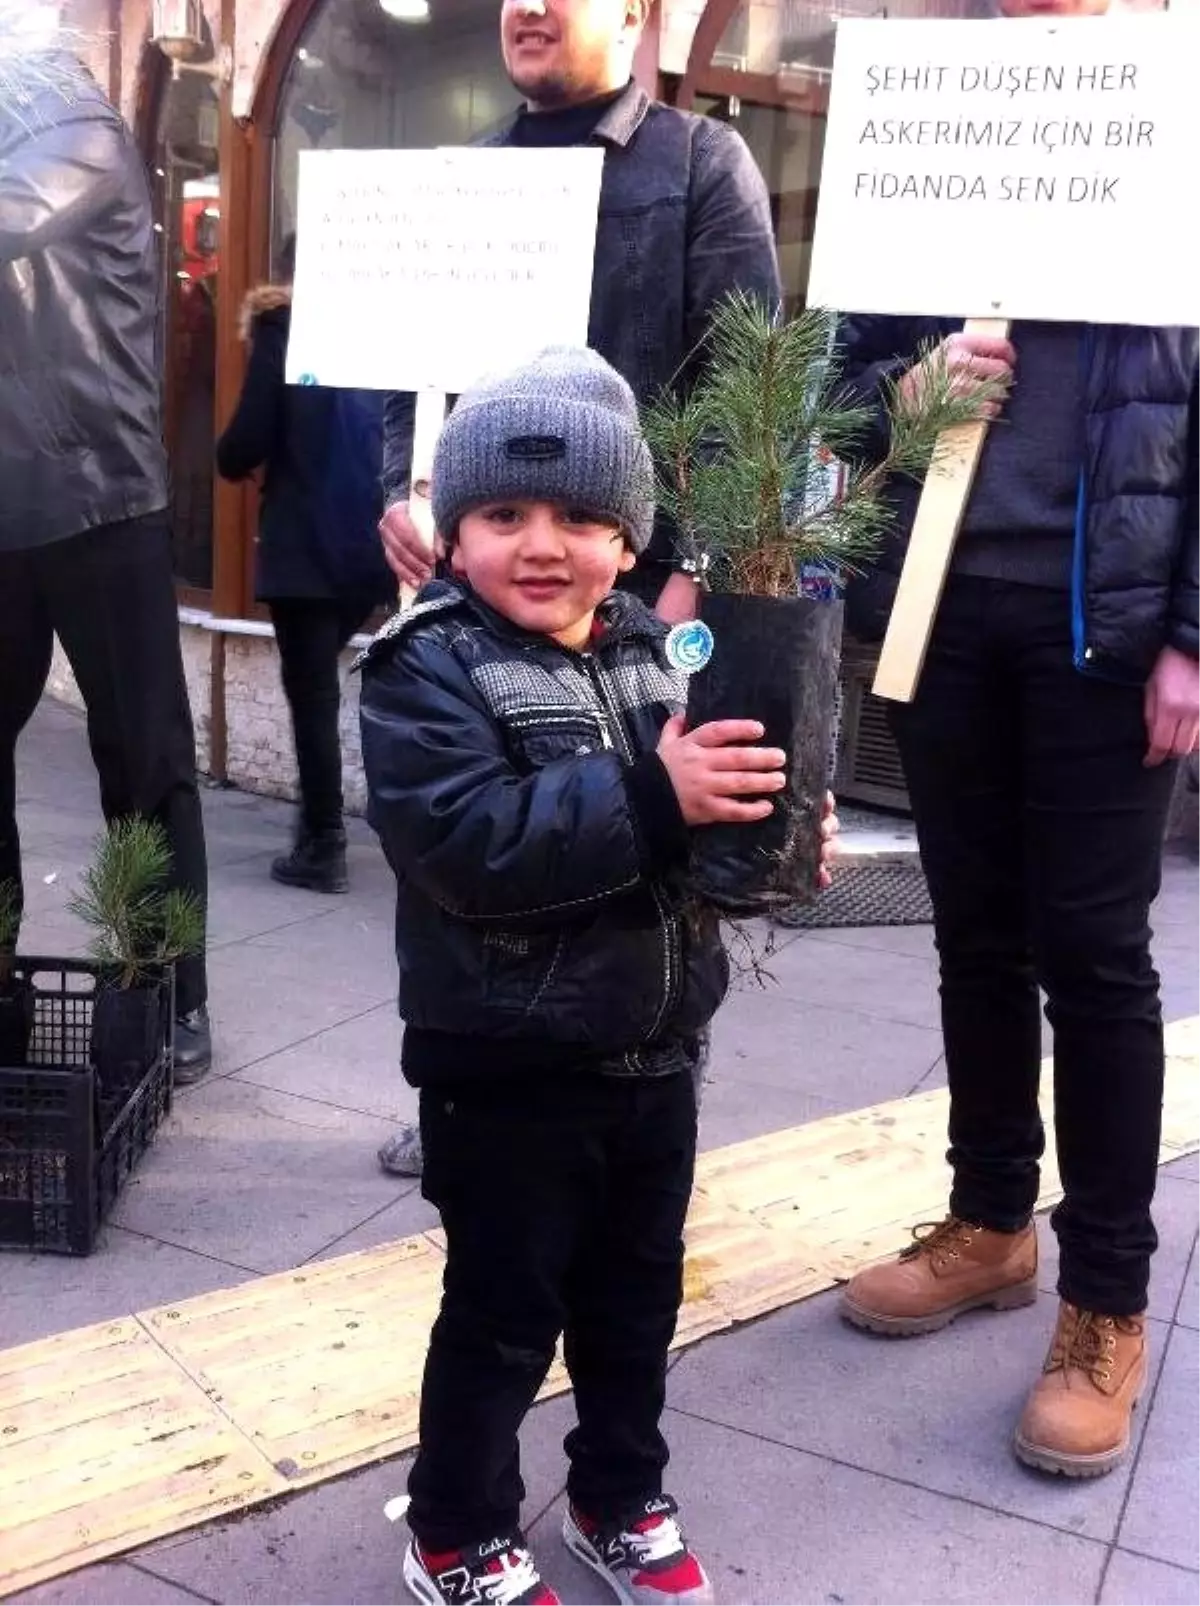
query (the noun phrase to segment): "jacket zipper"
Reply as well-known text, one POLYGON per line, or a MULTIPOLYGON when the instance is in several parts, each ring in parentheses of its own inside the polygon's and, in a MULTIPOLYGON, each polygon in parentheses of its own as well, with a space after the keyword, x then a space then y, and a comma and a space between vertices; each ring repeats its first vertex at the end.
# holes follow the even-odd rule
POLYGON ((1074 665, 1079 671, 1088 672, 1092 667, 1093 653, 1086 640, 1087 625, 1085 599, 1086 559, 1086 537, 1088 514, 1087 476, 1088 432, 1088 388, 1094 362, 1095 335, 1090 325, 1084 327, 1080 344, 1080 376, 1083 423, 1083 437, 1077 491, 1071 581, 1071 609, 1074 665))
MULTIPOLYGON (((656 887, 650 882, 649 889, 657 910, 663 933, 664 972, 662 1001, 651 1026, 645 1036, 645 1042, 653 1039, 674 1002, 681 983, 682 971, 681 930, 679 917, 670 912, 656 887)), ((617 750, 626 763, 633 763, 633 756, 619 712, 611 701, 592 653, 583 653, 581 657, 600 703, 602 736, 605 747, 617 750)), ((626 1062, 630 1070, 636 1072, 631 1055, 626 1055, 626 1062)))

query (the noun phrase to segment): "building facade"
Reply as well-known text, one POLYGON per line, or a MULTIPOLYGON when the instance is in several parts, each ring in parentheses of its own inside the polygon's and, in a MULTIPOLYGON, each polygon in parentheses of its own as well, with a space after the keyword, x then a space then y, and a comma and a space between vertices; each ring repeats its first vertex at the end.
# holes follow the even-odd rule
MULTIPOLYGON (((236 326, 243 296, 276 271, 281 244, 294 225, 298 156, 301 149, 417 147, 463 143, 506 119, 518 101, 502 70, 497 37, 499 0, 72 0, 69 20, 98 34, 90 65, 121 107, 146 155, 162 241, 165 427, 172 464, 172 514, 183 638, 202 768, 219 780, 278 795, 294 795, 294 764, 269 623, 252 596, 256 491, 213 480, 213 443, 238 394, 245 357, 236 326)), ((803 305, 820 170, 836 16, 880 14, 879 0, 658 0, 636 64, 637 77, 655 96, 734 123, 746 139, 768 182, 789 306, 803 305)), ((354 684, 342 709, 348 803, 363 803, 354 684)), ((889 17, 977 15, 986 0, 888 0, 889 17)), ((880 802, 902 784, 883 748, 880 802)), ((69 670, 57 662, 54 690, 72 696, 69 670)))

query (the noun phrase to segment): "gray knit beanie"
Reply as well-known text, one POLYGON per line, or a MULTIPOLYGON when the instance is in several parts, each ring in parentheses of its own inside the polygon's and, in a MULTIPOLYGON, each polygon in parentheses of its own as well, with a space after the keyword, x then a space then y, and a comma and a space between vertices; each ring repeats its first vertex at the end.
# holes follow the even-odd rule
POLYGON ((432 507, 438 530, 452 537, 462 516, 473 508, 509 498, 570 504, 619 521, 634 552, 643 553, 650 539, 654 514, 653 470, 649 450, 640 432, 636 402, 630 386, 604 359, 588 348, 549 347, 526 365, 503 376, 488 378, 462 394, 445 425, 436 450, 432 478, 432 507))

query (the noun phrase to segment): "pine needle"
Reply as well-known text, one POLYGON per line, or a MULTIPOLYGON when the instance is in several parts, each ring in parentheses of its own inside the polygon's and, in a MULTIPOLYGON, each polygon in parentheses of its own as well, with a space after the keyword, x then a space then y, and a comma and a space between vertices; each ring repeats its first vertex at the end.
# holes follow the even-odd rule
POLYGON ((707 362, 699 383, 683 398, 667 393, 644 410, 643 426, 657 464, 659 500, 674 518, 686 553, 715 589, 767 596, 794 595, 805 570, 844 579, 874 559, 891 515, 882 493, 891 475, 920 476, 931 468, 939 435, 948 427, 977 420, 1004 387, 983 385, 970 398, 956 394, 953 375, 933 356, 928 377, 915 403, 904 399, 893 385, 883 399, 892 424, 889 451, 881 463, 865 466, 858 462, 863 440, 874 421, 874 409, 847 402, 835 348, 836 314, 813 308, 786 322, 753 298, 736 292, 717 308, 706 344, 707 362), (848 465, 839 494, 832 495, 817 456, 820 448, 848 465))
POLYGON ((192 892, 166 888, 172 859, 164 829, 158 822, 132 817, 114 822, 97 842, 92 864, 85 872, 80 893, 71 899, 69 909, 94 931, 88 953, 100 968, 115 975, 121 988, 132 987, 156 974, 165 965, 204 949, 205 917, 201 900, 192 892))

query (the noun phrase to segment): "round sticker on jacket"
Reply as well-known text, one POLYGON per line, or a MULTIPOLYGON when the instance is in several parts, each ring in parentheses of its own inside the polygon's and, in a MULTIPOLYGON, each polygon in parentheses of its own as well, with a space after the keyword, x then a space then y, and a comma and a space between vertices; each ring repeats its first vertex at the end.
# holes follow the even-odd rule
POLYGON ((689 675, 703 669, 711 659, 714 648, 714 638, 710 627, 700 619, 676 624, 668 633, 665 642, 665 651, 669 663, 676 670, 689 675))

